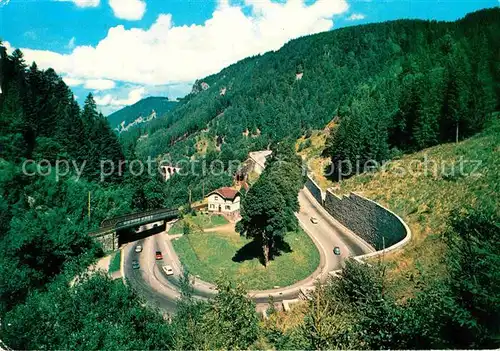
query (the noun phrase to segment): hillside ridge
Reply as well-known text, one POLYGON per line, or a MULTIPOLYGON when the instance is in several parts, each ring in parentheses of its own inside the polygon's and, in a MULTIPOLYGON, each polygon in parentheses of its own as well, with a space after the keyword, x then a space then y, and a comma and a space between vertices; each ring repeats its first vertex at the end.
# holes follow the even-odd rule
POLYGON ((117 132, 121 133, 130 129, 138 125, 147 123, 157 118, 163 117, 168 112, 177 106, 177 101, 170 101, 167 97, 151 96, 143 99, 130 106, 127 106, 107 116, 107 118, 112 128, 114 128, 117 132))

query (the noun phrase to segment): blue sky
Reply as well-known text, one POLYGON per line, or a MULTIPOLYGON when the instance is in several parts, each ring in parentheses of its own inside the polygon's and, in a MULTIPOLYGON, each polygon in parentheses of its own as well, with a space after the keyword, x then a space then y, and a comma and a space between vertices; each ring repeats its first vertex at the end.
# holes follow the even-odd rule
POLYGON ((425 0, 202 0, 0 0, 0 37, 9 48, 22 48, 28 61, 35 60, 41 68, 52 67, 62 75, 81 103, 88 92, 93 92, 100 109, 106 114, 152 94, 175 98, 185 95, 190 89, 194 80, 215 72, 247 56, 278 49, 291 39, 305 35, 348 26, 404 18, 455 20, 472 11, 500 5, 498 0, 429 1, 425 0))

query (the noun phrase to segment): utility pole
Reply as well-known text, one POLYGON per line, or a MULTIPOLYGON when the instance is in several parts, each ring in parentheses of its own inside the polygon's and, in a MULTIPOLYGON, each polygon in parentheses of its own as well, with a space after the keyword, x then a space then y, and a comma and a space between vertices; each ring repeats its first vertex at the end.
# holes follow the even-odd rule
POLYGON ((89 226, 90 224, 91 208, 91 202, 90 204, 91 198, 91 194, 89 190, 88 195, 88 214, 89 226))

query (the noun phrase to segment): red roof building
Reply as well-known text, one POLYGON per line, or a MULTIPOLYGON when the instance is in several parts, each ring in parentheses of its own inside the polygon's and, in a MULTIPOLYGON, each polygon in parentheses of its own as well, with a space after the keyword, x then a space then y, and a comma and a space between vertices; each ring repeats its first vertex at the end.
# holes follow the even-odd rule
POLYGON ((227 213, 232 213, 239 212, 240 206, 240 195, 239 191, 229 187, 223 187, 213 191, 207 195, 208 201, 208 210, 212 212, 227 213))

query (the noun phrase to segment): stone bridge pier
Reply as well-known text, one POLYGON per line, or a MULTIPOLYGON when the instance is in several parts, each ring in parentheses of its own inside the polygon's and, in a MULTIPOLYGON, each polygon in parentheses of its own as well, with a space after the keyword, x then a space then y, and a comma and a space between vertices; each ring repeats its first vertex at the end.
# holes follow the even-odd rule
POLYGON ((112 231, 96 238, 97 241, 100 242, 103 248, 104 252, 114 251, 118 249, 119 247, 119 236, 117 232, 118 231, 112 231))

